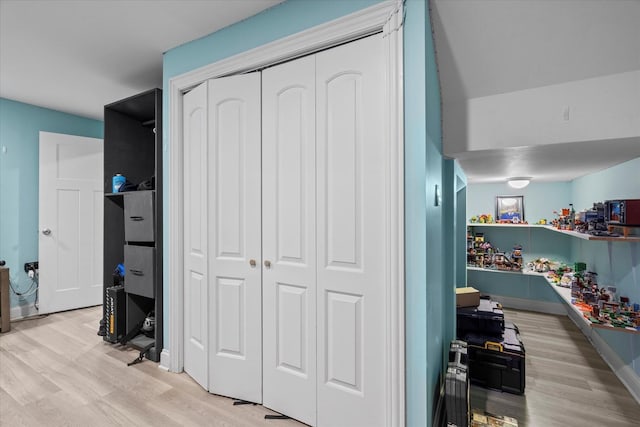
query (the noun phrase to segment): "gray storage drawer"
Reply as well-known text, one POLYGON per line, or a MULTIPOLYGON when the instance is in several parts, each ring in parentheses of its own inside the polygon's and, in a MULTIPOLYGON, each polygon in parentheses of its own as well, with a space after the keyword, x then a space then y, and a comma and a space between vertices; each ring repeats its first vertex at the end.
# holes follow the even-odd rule
POLYGON ((124 245, 124 254, 125 276, 124 280, 125 292, 134 294, 150 298, 154 298, 155 294, 154 290, 155 286, 155 248, 151 247, 131 245, 124 245))
POLYGON ((125 241, 132 242, 152 242, 155 240, 154 225, 154 191, 141 191, 125 194, 124 197, 124 205, 125 241))

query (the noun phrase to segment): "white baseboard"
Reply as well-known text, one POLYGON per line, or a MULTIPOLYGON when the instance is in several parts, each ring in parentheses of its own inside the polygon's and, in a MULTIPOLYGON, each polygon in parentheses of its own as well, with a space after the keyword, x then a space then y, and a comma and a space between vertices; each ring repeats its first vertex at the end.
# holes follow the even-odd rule
POLYGON ((167 348, 161 350, 159 368, 166 371, 169 371, 170 361, 170 354, 167 348))
POLYGON ((632 367, 626 364, 618 355, 614 349, 612 349, 596 330, 584 325, 584 321, 576 321, 573 317, 572 319, 581 330, 601 356, 603 360, 607 363, 614 373, 625 386, 636 401, 640 404, 640 379, 632 367))
POLYGON ((568 309, 564 303, 558 303, 509 297, 504 296, 492 295, 492 299, 501 303, 504 307, 559 315, 567 315, 576 325, 587 338, 598 352, 614 373, 626 387, 637 402, 640 403, 640 378, 635 372, 633 368, 625 363, 618 355, 596 331, 585 323, 574 310, 568 309))
POLYGON ((567 310, 564 304, 555 302, 535 300, 512 297, 496 295, 492 295, 492 300, 501 303, 504 307, 516 309, 559 315, 567 315, 567 310))
POLYGON ((12 321, 34 316, 38 316, 39 312, 33 305, 33 303, 26 305, 22 305, 11 307, 10 312, 10 320, 12 321))

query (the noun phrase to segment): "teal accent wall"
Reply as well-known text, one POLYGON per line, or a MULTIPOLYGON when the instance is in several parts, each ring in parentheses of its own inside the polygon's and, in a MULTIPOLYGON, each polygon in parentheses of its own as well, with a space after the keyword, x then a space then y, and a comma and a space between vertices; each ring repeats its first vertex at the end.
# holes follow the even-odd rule
MULTIPOLYGON (((426 426, 432 425, 435 406, 440 395, 442 380, 448 360, 448 349, 455 317, 454 298, 455 250, 454 238, 456 229, 455 212, 446 212, 442 200, 453 199, 451 184, 446 182, 453 179, 442 155, 441 102, 440 85, 428 2, 423 2, 425 6, 425 15, 424 28, 416 27, 425 32, 426 128, 427 137, 426 144, 426 237, 427 309, 426 328, 427 350, 427 414, 426 426), (453 247, 454 257, 447 257, 453 247), (450 217, 454 219, 452 228, 450 217)), ((412 90, 411 81, 405 77, 406 90, 412 90)), ((411 233, 413 224, 406 223, 407 233, 411 233)), ((411 51, 405 47, 405 58, 412 55, 411 51)), ((413 107, 405 104, 405 111, 413 107)), ((407 286, 418 285, 407 282, 407 286)))
POLYGON ((636 199, 640 198, 640 157, 639 157, 607 169, 578 178, 572 181, 570 187, 571 196, 574 201, 575 209, 580 210, 591 208, 594 202, 601 202, 608 200, 623 198, 636 199))
MULTIPOLYGON (((10 270, 12 282, 17 289, 27 290, 32 280, 23 271, 24 263, 38 260, 38 205, 39 153, 39 132, 43 131, 98 138, 103 138, 103 122, 15 101, 0 97, 0 259, 5 260, 10 270)), ((11 307, 33 304, 35 295, 25 299, 19 298, 11 291, 11 307)))
MULTIPOLYGON (((448 327, 454 322, 454 311, 449 302, 452 298, 444 289, 452 290, 453 283, 445 283, 445 271, 455 268, 453 259, 443 256, 446 241, 454 237, 443 230, 443 206, 434 206, 435 184, 443 189, 443 162, 441 144, 440 92, 431 29, 429 22, 428 2, 424 0, 407 0, 405 6, 404 42, 405 179, 406 367, 406 413, 408 426, 431 426, 434 395, 438 387, 438 378, 443 369, 443 343, 449 339, 448 327)), ((170 248, 169 209, 171 202, 168 192, 170 177, 168 82, 173 77, 230 56, 340 17, 377 3, 372 0, 336 0, 316 1, 290 0, 237 24, 169 51, 164 56, 164 156, 163 161, 165 185, 164 206, 164 256, 168 261, 170 248)), ((165 263, 164 276, 164 302, 165 324, 169 323, 169 291, 170 275, 169 266, 165 263)), ((164 329, 164 343, 169 344, 168 328, 164 329)))
POLYGON ((467 222, 473 216, 484 214, 492 214, 495 218, 496 210, 496 196, 514 195, 519 196, 524 196, 524 212, 525 220, 532 225, 542 219, 546 219, 550 221, 555 217, 552 211, 570 207, 568 203, 572 203, 571 182, 532 182, 523 189, 513 189, 505 183, 477 184, 469 183, 467 197, 467 222))
POLYGON ((444 327, 442 344, 443 358, 448 358, 448 343, 455 338, 455 311, 456 307, 455 296, 455 287, 460 286, 466 286, 466 177, 456 160, 443 159, 443 230, 444 234, 443 243, 444 247, 443 256, 444 269, 443 308, 443 317, 444 327))
MULTIPOLYGON (((576 261, 585 261, 591 270, 598 272, 599 285, 616 285, 618 295, 630 297, 632 301, 640 303, 640 242, 600 242, 576 240, 572 244, 572 255, 576 261)), ((571 191, 577 210, 589 208, 596 202, 621 198, 636 199, 640 198, 640 158, 636 158, 610 168, 578 178, 571 182, 571 191)), ((623 362, 634 370, 640 378, 640 336, 597 329, 595 330, 619 356, 623 362)))
POLYGON ((430 421, 431 405, 427 370, 428 366, 427 341, 427 298, 427 198, 432 201, 434 196, 432 192, 427 193, 427 157, 426 56, 427 37, 425 24, 429 18, 426 3, 421 1, 408 1, 405 8, 406 16, 404 34, 404 71, 405 85, 404 89, 405 177, 405 313, 407 321, 405 325, 406 347, 406 418, 408 426, 425 426, 430 421))
POLYGON ((467 227, 466 229, 467 215, 467 177, 457 161, 454 161, 454 175, 455 183, 454 187, 455 193, 455 222, 456 226, 455 233, 455 255, 454 259, 455 265, 455 271, 454 282, 457 287, 461 287, 466 286, 466 252, 467 250, 466 245, 467 227))

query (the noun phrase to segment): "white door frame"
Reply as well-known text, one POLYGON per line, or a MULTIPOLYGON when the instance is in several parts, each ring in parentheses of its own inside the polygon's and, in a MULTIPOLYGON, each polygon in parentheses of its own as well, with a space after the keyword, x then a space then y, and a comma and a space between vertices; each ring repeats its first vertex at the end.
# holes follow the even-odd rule
POLYGON ((183 239, 183 177, 182 96, 184 92, 208 79, 255 70, 379 32, 384 34, 386 55, 386 93, 387 101, 385 130, 390 142, 388 149, 388 163, 391 179, 384 190, 388 195, 388 210, 387 249, 386 308, 385 313, 386 363, 387 426, 405 426, 405 375, 404 232, 404 174, 403 99, 403 38, 402 34, 403 14, 403 0, 387 0, 351 14, 172 78, 169 82, 170 168, 170 199, 169 314, 169 349, 162 350, 162 364, 174 373, 183 371, 184 338, 183 239))

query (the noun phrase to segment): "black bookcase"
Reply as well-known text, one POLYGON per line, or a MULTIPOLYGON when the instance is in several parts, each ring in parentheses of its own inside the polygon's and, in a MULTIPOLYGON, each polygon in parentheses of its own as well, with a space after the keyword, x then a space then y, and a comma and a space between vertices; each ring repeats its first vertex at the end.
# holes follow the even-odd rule
POLYGON ((136 328, 152 311, 155 315, 155 325, 153 333, 140 333, 126 344, 141 350, 153 343, 145 355, 148 359, 158 362, 163 345, 162 282, 162 90, 153 89, 104 106, 104 282, 105 290, 114 284, 113 274, 119 262, 125 265, 124 292, 125 303, 124 313, 117 314, 120 322, 124 321, 126 334, 136 328), (112 179, 115 174, 122 174, 131 184, 136 185, 150 180, 152 184, 150 188, 113 193, 112 179))

